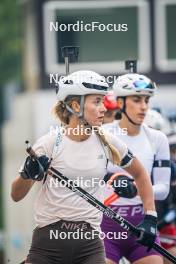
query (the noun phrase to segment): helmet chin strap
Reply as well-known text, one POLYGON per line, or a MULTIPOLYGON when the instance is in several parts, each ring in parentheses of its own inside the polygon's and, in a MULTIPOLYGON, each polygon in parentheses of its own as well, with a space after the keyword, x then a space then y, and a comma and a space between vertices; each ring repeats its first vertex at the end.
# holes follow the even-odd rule
POLYGON ((84 110, 85 96, 83 95, 81 96, 80 107, 80 111, 78 112, 76 112, 69 106, 67 104, 65 105, 67 110, 78 117, 81 121, 82 123, 85 127, 90 127, 88 128, 92 129, 92 126, 88 123, 84 117, 84 110))
POLYGON ((124 101, 123 108, 122 107, 121 112, 123 112, 129 121, 130 122, 134 125, 136 126, 140 126, 142 124, 139 124, 133 121, 128 115, 126 111, 126 97, 123 97, 123 103, 124 101))

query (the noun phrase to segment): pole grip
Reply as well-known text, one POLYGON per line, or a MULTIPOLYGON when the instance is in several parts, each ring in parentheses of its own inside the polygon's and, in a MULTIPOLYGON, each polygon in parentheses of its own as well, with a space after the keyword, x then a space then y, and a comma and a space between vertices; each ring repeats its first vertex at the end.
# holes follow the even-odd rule
POLYGON ((116 200, 119 196, 115 193, 114 193, 106 199, 104 201, 104 205, 108 206, 110 204, 116 200))

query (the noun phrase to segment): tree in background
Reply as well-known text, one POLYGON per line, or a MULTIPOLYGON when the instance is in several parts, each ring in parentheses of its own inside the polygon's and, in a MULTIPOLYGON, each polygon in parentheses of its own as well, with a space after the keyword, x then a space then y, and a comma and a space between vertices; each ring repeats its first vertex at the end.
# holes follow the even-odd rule
MULTIPOLYGON (((0 230, 4 229, 3 228, 3 221, 2 186, 2 136, 1 129, 4 117, 3 110, 4 109, 3 104, 4 92, 5 84, 13 80, 20 81, 21 79, 21 66, 22 44, 22 29, 21 7, 19 4, 20 0, 1 0, 0 3, 0 230)), ((0 258, 0 263, 3 263, 2 256, 0 258)))
POLYGON ((21 59, 22 37, 22 33, 21 35, 22 30, 21 26, 22 24, 21 19, 21 15, 19 1, 15 0, 11 1, 12 0, 1 0, 0 3, 0 74, 0 86, 4 85, 7 82, 15 78, 15 79, 19 79, 21 75, 20 72, 21 59))

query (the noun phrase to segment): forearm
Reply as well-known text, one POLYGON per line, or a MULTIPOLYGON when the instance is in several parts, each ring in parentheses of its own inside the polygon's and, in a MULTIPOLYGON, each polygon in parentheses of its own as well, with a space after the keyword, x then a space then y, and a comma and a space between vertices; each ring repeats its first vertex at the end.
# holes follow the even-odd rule
POLYGON ((155 210, 154 195, 150 178, 146 171, 140 162, 135 158, 129 167, 126 168, 127 171, 134 177, 138 191, 138 193, 141 198, 145 212, 148 210, 155 210))
POLYGON ((155 200, 165 200, 167 197, 169 193, 170 189, 170 179, 171 169, 166 167, 155 167, 153 170, 153 186, 154 196, 155 200))
POLYGON ((154 196, 155 200, 165 200, 169 194, 170 188, 171 175, 170 152, 169 147, 168 140, 164 134, 160 134, 162 135, 158 135, 157 141, 158 139, 156 150, 154 166, 152 171, 153 185, 154 196))
POLYGON ((154 195, 152 188, 152 183, 151 185, 150 178, 149 180, 147 173, 145 176, 143 173, 143 177, 139 176, 136 177, 134 176, 138 191, 139 196, 140 196, 143 203, 144 211, 150 210, 154 211, 155 210, 154 195))
POLYGON ((169 186, 168 184, 164 184, 160 183, 162 184, 153 185, 154 199, 157 200, 165 200, 167 197, 169 193, 169 186))
POLYGON ((24 198, 27 194, 31 188, 35 181, 30 179, 26 180, 25 178, 25 180, 19 176, 13 181, 11 191, 11 196, 14 201, 17 202, 24 198))

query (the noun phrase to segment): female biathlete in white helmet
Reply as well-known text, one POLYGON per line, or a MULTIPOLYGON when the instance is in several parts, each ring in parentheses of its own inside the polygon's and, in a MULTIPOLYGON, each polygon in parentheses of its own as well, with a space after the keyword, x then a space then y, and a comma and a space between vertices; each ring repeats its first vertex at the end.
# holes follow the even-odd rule
MULTIPOLYGON (((161 132, 150 128, 143 124, 143 121, 147 111, 150 97, 154 94, 156 88, 154 83, 144 75, 132 74, 126 74, 118 77, 113 86, 113 90, 121 109, 122 117, 120 121, 114 121, 113 123, 104 125, 104 129, 110 132, 127 144, 134 154, 141 162, 147 171, 152 177, 154 195, 156 200, 162 200, 166 198, 169 192, 170 171, 169 152, 169 146, 166 136, 161 132), (126 135, 124 132, 126 128, 126 135)), ((119 261, 124 255, 131 263, 140 264, 149 264, 153 263, 158 264, 163 263, 162 257, 154 250, 147 251, 147 248, 139 244, 134 237, 129 235, 128 239, 120 240, 109 239, 105 238, 104 242, 106 251, 107 263, 110 264, 119 263, 119 261)), ((148 211, 144 217, 142 203, 140 197, 136 196, 135 198, 129 199, 128 198, 134 195, 129 192, 122 188, 119 188, 119 194, 120 198, 116 200, 109 205, 114 210, 118 212, 125 218, 136 225, 137 225, 142 221, 145 223, 156 223, 157 219, 157 216, 155 212, 148 211)), ((122 229, 116 225, 109 219, 103 217, 102 227, 102 231, 106 233, 110 231, 122 232, 122 229)), ((115 172, 121 170, 116 166, 109 165, 108 170, 111 172, 115 172)), ((106 197, 110 196, 112 191, 111 188, 106 188, 106 197)), ((143 182, 143 191, 146 188, 143 182)))
MULTIPOLYGON (((54 109, 56 116, 64 123, 65 132, 58 136, 52 134, 44 136, 37 141, 33 148, 38 156, 38 162, 34 159, 28 156, 23 167, 20 172, 20 176, 15 179, 12 185, 11 195, 14 201, 19 201, 24 198, 31 188, 33 184, 39 181, 40 189, 35 204, 35 219, 37 227, 34 229, 31 247, 25 263, 40 264, 105 264, 104 246, 99 236, 91 237, 90 234, 93 234, 93 229, 100 229, 100 225, 102 218, 102 213, 84 200, 74 192, 61 185, 57 186, 51 183, 52 176, 48 175, 42 183, 43 175, 39 171, 39 167, 46 171, 48 167, 48 161, 52 156, 51 166, 73 181, 80 180, 81 187, 101 201, 103 200, 103 188, 97 183, 103 179, 106 172, 106 167, 108 158, 116 164, 124 166, 129 173, 133 174, 146 211, 153 211, 155 214, 155 208, 152 187, 148 175, 141 164, 129 151, 125 144, 111 135, 103 135, 99 129, 102 123, 105 110, 103 102, 104 95, 107 93, 108 85, 99 74, 89 71, 78 71, 60 80, 57 94, 58 101, 54 109), (78 231, 83 235, 74 240, 74 234, 78 231), (73 133, 78 126, 80 133, 73 133), (95 134, 91 129, 95 126, 95 134)), ((152 244, 156 236, 156 223, 150 222, 147 224, 153 229, 148 234, 148 229, 141 233, 141 243, 146 240, 146 235, 152 244)), ((145 223, 141 223, 140 228, 145 228, 145 223)))

